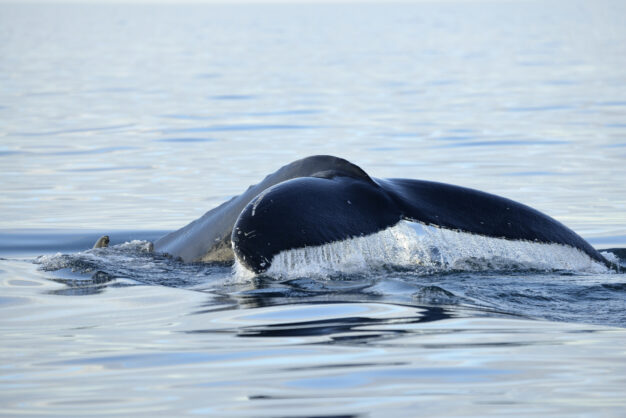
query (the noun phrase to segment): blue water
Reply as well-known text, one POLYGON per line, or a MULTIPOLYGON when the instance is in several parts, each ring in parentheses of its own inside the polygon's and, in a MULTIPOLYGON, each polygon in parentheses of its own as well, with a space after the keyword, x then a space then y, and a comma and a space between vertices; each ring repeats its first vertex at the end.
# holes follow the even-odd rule
POLYGON ((563 222, 599 249, 626 247, 626 35, 624 2, 432 2, 391 5, 47 5, 0 4, 0 406, 6 415, 78 415, 351 416, 622 415, 626 404, 626 280, 623 273, 590 269, 537 268, 492 260, 474 260, 444 271, 381 267, 342 275, 240 277, 226 264, 186 264, 146 251, 146 243, 184 225, 291 161, 312 154, 333 154, 349 159, 373 176, 429 179, 477 188, 528 204, 563 222), (111 235, 111 248, 90 250, 97 237, 111 235))

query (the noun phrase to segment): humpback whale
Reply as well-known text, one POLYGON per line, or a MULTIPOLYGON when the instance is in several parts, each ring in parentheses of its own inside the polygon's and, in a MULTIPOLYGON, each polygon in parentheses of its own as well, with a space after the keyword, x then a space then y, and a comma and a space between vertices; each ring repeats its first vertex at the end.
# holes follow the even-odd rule
POLYGON ((188 225, 161 238, 154 243, 154 250, 172 255, 188 262, 232 261, 236 258, 244 267, 256 273, 262 273, 270 267, 274 257, 284 251, 327 244, 377 233, 405 220, 435 227, 501 239, 565 245, 580 250, 599 263, 610 266, 610 262, 580 236, 556 220, 528 206, 503 197, 464 187, 430 181, 406 179, 380 179, 371 177, 359 167, 344 159, 332 156, 320 155, 301 159, 284 166, 244 192, 208 212, 188 225))

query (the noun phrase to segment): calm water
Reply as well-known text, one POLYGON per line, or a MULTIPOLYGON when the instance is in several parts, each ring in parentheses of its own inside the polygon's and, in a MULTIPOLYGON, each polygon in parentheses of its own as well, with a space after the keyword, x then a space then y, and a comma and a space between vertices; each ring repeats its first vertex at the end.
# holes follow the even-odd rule
POLYGON ((319 416, 546 415, 622 416, 626 402, 626 275, 597 269, 529 269, 529 265, 501 265, 490 260, 441 271, 380 268, 347 275, 242 278, 225 265, 183 264, 145 251, 145 243, 182 226, 292 160, 312 154, 337 154, 359 165, 373 176, 430 179, 477 188, 524 202, 560 220, 599 248, 626 247, 626 7, 623 2, 556 2, 455 3, 399 5, 240 6, 0 5, 0 409, 4 414, 109 415, 319 416), (88 250, 104 232, 112 236, 112 249, 88 250))

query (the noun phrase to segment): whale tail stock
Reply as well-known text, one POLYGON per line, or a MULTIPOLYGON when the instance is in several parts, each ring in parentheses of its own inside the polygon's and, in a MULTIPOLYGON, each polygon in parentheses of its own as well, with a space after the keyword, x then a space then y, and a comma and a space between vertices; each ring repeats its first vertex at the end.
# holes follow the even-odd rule
POLYGON ((259 183, 251 186, 243 193, 206 212, 203 216, 193 221, 185 226, 162 237, 154 243, 155 251, 168 254, 181 259, 186 262, 206 261, 232 261, 234 256, 231 246, 231 235, 234 224, 248 203, 270 187, 291 179, 317 175, 321 178, 339 173, 356 178, 370 179, 368 175, 359 167, 342 158, 326 155, 316 155, 297 160, 268 175, 259 183))

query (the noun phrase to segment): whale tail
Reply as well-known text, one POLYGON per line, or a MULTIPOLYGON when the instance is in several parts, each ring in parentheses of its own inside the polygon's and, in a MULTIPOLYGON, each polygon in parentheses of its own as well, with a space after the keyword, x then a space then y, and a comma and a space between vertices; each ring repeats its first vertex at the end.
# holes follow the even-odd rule
POLYGON ((558 221, 530 207, 506 198, 467 188, 428 181, 400 179, 373 179, 369 177, 335 170, 308 177, 296 178, 276 185, 263 191, 244 208, 234 225, 231 237, 234 254, 243 265, 256 273, 264 272, 271 264, 273 257, 282 251, 326 244, 376 233, 396 224, 403 219, 437 227, 489 237, 511 240, 561 244, 579 249, 594 260, 612 267, 611 263, 581 237, 558 221))

